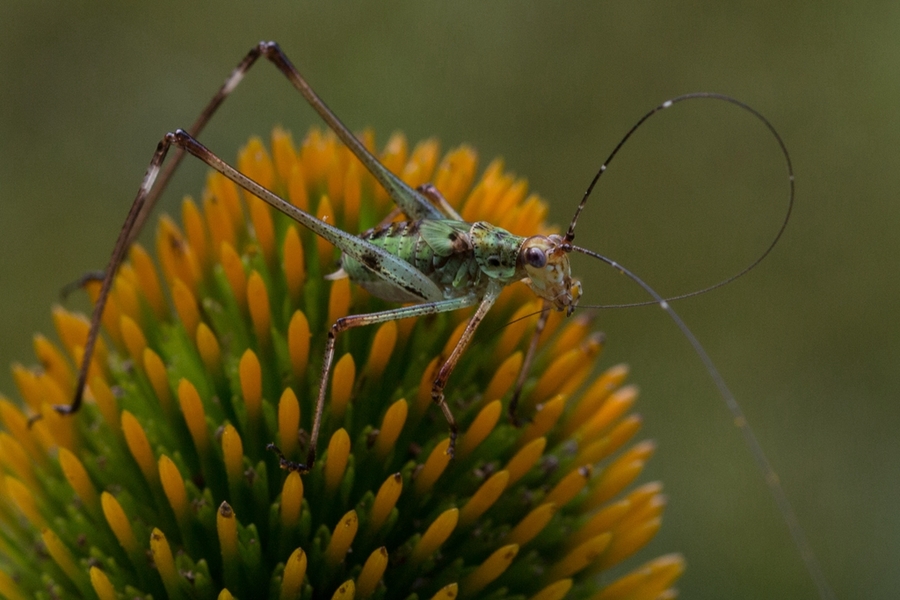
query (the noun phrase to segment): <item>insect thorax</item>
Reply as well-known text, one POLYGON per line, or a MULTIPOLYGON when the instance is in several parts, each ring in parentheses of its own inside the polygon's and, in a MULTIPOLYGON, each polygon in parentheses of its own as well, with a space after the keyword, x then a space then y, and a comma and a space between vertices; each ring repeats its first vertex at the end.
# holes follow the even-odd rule
MULTIPOLYGON (((412 221, 394 222, 368 230, 359 236, 365 240, 410 264, 431 280, 443 291, 444 299, 460 297, 470 294, 482 295, 490 279, 514 280, 516 273, 516 253, 523 239, 484 223, 473 224, 461 221, 424 219, 412 221)), ((383 280, 361 261, 345 254, 341 258, 342 268, 352 280, 376 296, 385 300, 400 302, 421 302, 420 298, 414 297, 383 280)))

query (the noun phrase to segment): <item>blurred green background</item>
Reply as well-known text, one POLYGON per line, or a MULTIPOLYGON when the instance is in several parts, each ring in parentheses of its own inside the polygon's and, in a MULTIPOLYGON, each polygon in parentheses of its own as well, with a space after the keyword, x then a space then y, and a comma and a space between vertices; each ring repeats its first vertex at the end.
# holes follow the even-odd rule
MULTIPOLYGON (((796 163, 797 209, 782 243, 760 268, 727 288, 676 304, 739 397, 788 494, 839 598, 895 598, 900 585, 900 483, 897 285, 900 166, 900 5, 895 2, 640 2, 617 3, 343 3, 272 2, 258 3, 93 3, 91 9, 46 2, 0 3, 0 363, 33 362, 30 340, 34 331, 53 333, 49 312, 61 286, 86 270, 103 266, 155 145, 165 131, 190 124, 233 66, 260 39, 277 39, 329 104, 354 129, 373 126, 382 140, 399 128, 414 140, 436 134, 447 147, 471 142, 486 161, 499 154, 553 204, 553 220, 564 224, 596 168, 629 126, 646 110, 668 97, 691 91, 718 91, 736 96, 768 115, 784 137, 796 163)), ((602 311, 597 322, 609 337, 605 364, 626 360, 641 388, 646 433, 660 442, 650 475, 664 480, 671 498, 666 521, 652 552, 685 552, 689 567, 680 586, 685 598, 815 598, 812 585, 742 441, 696 356, 660 310, 602 311)), ((579 241, 628 265, 665 295, 697 289, 738 271, 764 249, 782 217, 788 188, 779 149, 758 122, 730 106, 702 101, 679 106, 650 121, 613 164, 580 222, 579 241)), ((202 136, 207 145, 231 159, 247 137, 283 123, 299 137, 318 119, 273 68, 261 64, 202 136)), ((640 290, 586 260, 577 262, 591 303, 643 300, 640 290)), ((182 193, 198 193, 205 169, 190 164, 173 182, 164 207, 174 210, 182 193)), ((12 381, 4 368, 0 388, 14 396, 12 381)))

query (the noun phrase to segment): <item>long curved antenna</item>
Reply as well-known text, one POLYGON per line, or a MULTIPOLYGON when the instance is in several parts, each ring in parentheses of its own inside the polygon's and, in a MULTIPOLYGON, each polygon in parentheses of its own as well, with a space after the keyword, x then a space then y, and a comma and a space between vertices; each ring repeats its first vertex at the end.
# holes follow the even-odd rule
MULTIPOLYGON (((682 95, 666 101, 652 109, 633 125, 616 146, 598 170, 586 190, 575 212, 564 239, 570 243, 574 240, 576 223, 598 181, 620 150, 642 124, 661 111, 683 101, 695 99, 709 99, 722 101, 735 105, 751 114, 763 123, 776 140, 784 157, 788 175, 789 189, 787 208, 781 224, 774 237, 765 250, 747 266, 735 274, 705 288, 667 298, 666 301, 674 301, 702 294, 726 285, 741 277, 753 269, 767 257, 780 240, 787 226, 793 210, 795 199, 795 180, 791 158, 784 141, 770 121, 754 108, 735 98, 717 93, 700 92, 682 95)), ((623 308, 656 304, 656 300, 636 303, 590 306, 590 308, 623 308)))
POLYGON ((665 310, 689 342, 707 370, 732 416, 734 424, 740 431, 757 465, 800 554, 807 570, 818 591, 820 598, 831 600, 834 596, 817 559, 800 524, 792 505, 788 499, 777 475, 750 426, 742 409, 710 357, 696 337, 679 316, 657 292, 635 274, 618 263, 600 254, 578 246, 570 245, 572 250, 595 258, 619 271, 640 286, 653 298, 653 302, 665 310))

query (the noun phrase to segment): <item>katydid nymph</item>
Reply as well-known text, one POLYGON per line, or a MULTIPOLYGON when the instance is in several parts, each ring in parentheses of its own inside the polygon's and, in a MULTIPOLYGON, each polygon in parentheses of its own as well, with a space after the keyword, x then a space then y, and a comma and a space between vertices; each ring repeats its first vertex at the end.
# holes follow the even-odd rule
MULTIPOLYGON (((703 347, 668 303, 672 300, 701 293, 728 283, 752 269, 772 250, 784 231, 793 205, 794 181, 790 158, 783 140, 767 119, 754 109, 731 97, 709 93, 686 94, 665 102, 644 115, 624 136, 592 179, 564 235, 520 237, 486 222, 466 223, 433 186, 410 187, 378 161, 322 101, 276 43, 263 41, 249 51, 189 129, 166 134, 158 145, 114 247, 97 296, 72 404, 54 407, 62 414, 72 414, 80 407, 93 352, 99 333, 102 314, 117 272, 128 249, 186 152, 195 156, 222 175, 341 249, 341 267, 331 278, 346 277, 380 299, 408 305, 379 312, 342 317, 331 325, 326 343, 306 460, 302 463, 289 462, 272 443, 268 447, 279 455, 282 468, 306 473, 313 467, 337 335, 351 328, 406 318, 476 307, 456 345, 443 362, 432 384, 431 395, 447 422, 451 436, 448 453, 452 455, 457 434, 457 424, 443 392, 457 362, 504 287, 523 280, 544 303, 535 336, 539 334, 550 310, 574 313, 582 293, 581 283, 571 275, 569 256, 574 251, 597 259, 620 271, 645 290, 653 303, 664 309, 691 344, 713 380, 751 451, 823 599, 832 595, 776 475, 756 439, 734 397, 703 347), (694 99, 710 99, 730 103, 758 118, 776 139, 787 166, 789 189, 787 213, 772 242, 759 257, 739 273, 709 288, 674 298, 664 298, 625 267, 593 251, 574 245, 576 223, 602 173, 634 131, 653 115, 680 102, 694 99), (303 211, 251 180, 198 142, 196 138, 219 107, 261 56, 273 63, 385 189, 406 221, 387 220, 358 236, 345 232, 303 211), (174 145, 176 152, 166 164, 167 153, 174 145)), ((516 401, 536 345, 533 338, 508 409, 514 421, 516 401)))

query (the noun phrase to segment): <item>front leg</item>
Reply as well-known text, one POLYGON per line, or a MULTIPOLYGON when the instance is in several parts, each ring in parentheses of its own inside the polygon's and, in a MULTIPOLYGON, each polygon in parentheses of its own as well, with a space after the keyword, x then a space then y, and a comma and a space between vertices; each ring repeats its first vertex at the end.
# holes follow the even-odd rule
POLYGON ((450 442, 447 452, 452 458, 455 451, 455 446, 458 435, 458 427, 444 396, 444 389, 449 378, 463 353, 470 343, 478 326, 494 303, 502 290, 500 284, 492 282, 476 311, 469 320, 467 325, 448 359, 444 362, 433 383, 431 395, 432 401, 438 405, 447 421, 450 432, 450 442))

